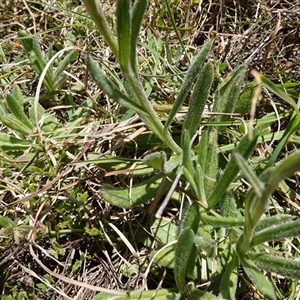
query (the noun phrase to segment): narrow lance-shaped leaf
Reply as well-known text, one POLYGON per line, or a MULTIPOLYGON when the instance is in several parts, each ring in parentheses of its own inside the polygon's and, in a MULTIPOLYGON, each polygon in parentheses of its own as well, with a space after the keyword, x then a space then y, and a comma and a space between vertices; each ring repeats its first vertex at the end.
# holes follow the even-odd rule
POLYGON ((73 50, 64 57, 60 62, 54 73, 54 78, 57 82, 58 78, 70 63, 73 59, 77 56, 78 52, 77 50, 73 50))
POLYGON ((215 227, 222 227, 227 228, 225 227, 243 226, 245 221, 245 218, 243 217, 224 217, 220 216, 216 217, 217 216, 212 216, 205 214, 201 214, 201 218, 203 221, 204 222, 215 227))
POLYGON ((203 130, 201 133, 201 137, 200 142, 198 148, 198 157, 197 155, 198 160, 198 164, 202 166, 202 169, 206 168, 205 167, 206 161, 207 149, 208 145, 209 131, 207 130, 203 130))
POLYGON ((195 202, 189 207, 189 208, 184 219, 182 221, 182 226, 180 227, 183 231, 184 228, 190 228, 194 231, 195 235, 197 233, 200 221, 200 215, 199 204, 195 202))
POLYGON ((270 176, 270 178, 267 183, 267 189, 265 189, 264 196, 268 194, 271 195, 280 182, 280 181, 285 179, 292 175, 296 172, 300 170, 300 150, 297 150, 286 158, 277 166, 276 166, 274 170, 270 176))
POLYGON ((93 59, 91 56, 87 56, 86 60, 87 64, 87 66, 92 76, 96 83, 107 95, 109 97, 125 107, 133 110, 137 113, 144 115, 145 114, 141 106, 139 105, 129 98, 119 90, 115 84, 107 77, 98 65, 93 59))
POLYGON ((186 272, 186 277, 193 279, 195 279, 199 278, 200 273, 200 271, 201 273, 198 259, 198 250, 195 245, 193 245, 189 256, 188 259, 187 267, 186 272))
POLYGON ((247 83, 246 87, 243 90, 240 94, 238 99, 235 105, 234 110, 233 112, 241 115, 244 116, 244 115, 249 113, 251 109, 252 101, 253 98, 255 94, 255 88, 257 87, 257 83, 253 82, 251 83, 247 83))
POLYGON ((213 82, 214 72, 214 68, 212 63, 207 63, 200 72, 199 76, 194 86, 193 93, 192 93, 188 111, 184 123, 183 128, 189 131, 191 137, 193 137, 198 129, 200 125, 203 112, 208 99, 209 93, 213 82))
POLYGON ((168 0, 164 0, 165 6, 166 6, 169 17, 174 30, 175 30, 176 36, 179 41, 181 46, 184 50, 185 52, 185 46, 183 42, 182 43, 182 39, 178 29, 176 25, 176 23, 174 15, 170 6, 168 0))
POLYGON ((246 210, 247 206, 251 206, 249 210, 252 213, 249 213, 251 225, 254 226, 260 218, 263 213, 268 209, 269 203, 269 199, 270 197, 277 187, 281 180, 283 180, 294 174, 296 172, 300 170, 300 151, 298 150, 293 153, 286 158, 277 166, 273 168, 268 168, 262 173, 260 177, 265 176, 266 178, 262 181, 266 182, 261 198, 253 199, 256 201, 246 201, 246 210))
POLYGON ((137 75, 136 64, 136 51, 138 35, 140 30, 143 18, 144 15, 147 8, 148 2, 147 0, 136 0, 134 3, 132 10, 132 18, 131 39, 131 64, 132 68, 136 75, 137 75))
POLYGON ((213 43, 213 41, 212 40, 203 45, 203 46, 201 50, 195 58, 190 67, 185 78, 185 80, 179 92, 172 109, 169 114, 169 116, 166 122, 164 130, 167 131, 173 119, 180 109, 187 96, 190 91, 195 80, 199 73, 201 67, 203 63, 207 57, 213 43))
POLYGON ((217 148, 218 144, 217 141, 218 137, 218 133, 217 130, 211 129, 212 130, 207 130, 209 133, 209 138, 206 151, 206 156, 205 165, 203 169, 204 173, 204 187, 206 196, 208 197, 211 193, 215 187, 217 179, 218 167, 218 155, 217 148))
POLYGON ((294 113, 295 111, 298 116, 298 118, 300 118, 300 114, 298 110, 298 108, 294 100, 280 88, 269 80, 264 76, 260 74, 260 78, 263 86, 276 95, 286 102, 294 108, 294 113))
POLYGON ((269 227, 276 226, 285 222, 290 221, 292 220, 293 216, 285 214, 279 214, 269 217, 261 218, 257 224, 255 228, 255 232, 258 233, 259 231, 267 229, 269 227))
MULTIPOLYGON (((34 127, 34 126, 27 117, 24 111, 24 109, 23 104, 20 104, 20 101, 13 96, 11 95, 7 95, 6 97, 6 101, 9 108, 13 115, 28 128, 33 129, 34 127)), ((22 101, 22 98, 21 99, 22 101)))
MULTIPOLYGON (((297 235, 299 228, 289 228, 290 224, 287 227, 283 226, 282 230, 283 232, 281 234, 281 225, 285 225, 291 221, 292 217, 291 215, 278 215, 259 219, 257 223, 253 223, 252 215, 256 208, 248 204, 248 199, 249 195, 255 199, 250 199, 250 201, 257 201, 257 199, 255 196, 250 194, 254 192, 251 189, 246 196, 245 219, 245 225, 243 234, 241 235, 236 244, 236 249, 240 252, 244 252, 248 251, 251 247, 264 242, 271 240, 275 240, 286 237, 297 235), (280 237, 277 236, 280 235, 280 237)), ((264 212, 264 209, 261 210, 264 212)))
POLYGON ((249 256, 255 263, 258 267, 266 271, 278 274, 285 277, 296 279, 300 280, 300 261, 298 260, 293 259, 289 259, 265 253, 259 253, 249 252, 249 256))
MULTIPOLYGON (((235 105, 240 95, 242 87, 242 84, 244 80, 244 76, 242 74, 232 85, 229 91, 228 92, 227 97, 222 99, 226 105, 223 110, 222 112, 229 114, 233 112, 235 108, 235 105)), ((221 115, 220 122, 225 121, 230 119, 230 116, 228 115, 221 115)))
POLYGON ((175 256, 174 275, 176 284, 178 288, 181 292, 184 292, 185 288, 184 289, 185 283, 185 278, 186 274, 187 266, 192 250, 194 246, 194 233, 192 229, 190 228, 185 228, 179 236, 176 248, 175 256))
POLYGON ((253 188, 251 188, 246 195, 245 200, 245 222, 243 234, 239 237, 236 244, 236 248, 238 252, 243 253, 247 252, 249 250, 251 241, 255 226, 258 220, 256 221, 253 220, 253 214, 258 212, 259 210, 260 216, 264 209, 265 209, 259 198, 256 195, 253 188))
POLYGON ((194 176, 195 180, 195 183, 197 187, 197 194, 199 198, 199 199, 203 205, 205 205, 207 204, 205 191, 204 184, 204 175, 203 177, 204 172, 201 165, 197 165, 196 169, 195 167, 195 172, 194 176))
MULTIPOLYGON (((53 46, 51 43, 48 48, 48 50, 45 54, 45 58, 46 62, 50 62, 49 61, 54 55, 53 50, 53 46)), ((46 77, 44 78, 47 78, 47 76, 51 78, 53 86, 53 90, 54 88, 54 78, 53 74, 54 76, 53 67, 51 63, 48 67, 46 77)), ((39 50, 41 50, 39 45, 37 43, 37 45, 39 48, 39 50)), ((52 89, 51 90, 52 92, 52 89)))
POLYGON ((119 55, 118 57, 119 63, 123 71, 127 71, 131 61, 131 0, 117 0, 117 31, 118 41, 119 55))
MULTIPOLYGON (((269 197, 262 197, 263 193, 259 198, 256 194, 253 186, 247 193, 245 199, 245 221, 244 232, 237 243, 237 248, 241 252, 245 252, 249 250, 252 237, 254 231, 257 224, 263 213, 267 210, 269 203, 269 197)), ((266 183, 269 179, 270 175, 272 172, 272 168, 267 168, 260 174, 259 178, 264 185, 263 194, 266 187, 266 183)))
POLYGON ((24 48, 26 53, 28 56, 33 52, 35 56, 28 58, 32 59, 32 61, 33 65, 32 66, 35 71, 37 74, 41 74, 43 69, 46 65, 46 61, 40 48, 38 43, 32 36, 28 34, 24 31, 19 31, 18 36, 24 48), (37 59, 34 63, 33 59, 37 59))
POLYGON ((261 197, 263 192, 264 187, 264 183, 258 178, 252 169, 248 164, 246 160, 238 153, 234 153, 234 156, 239 167, 243 174, 247 179, 253 188, 257 196, 257 197, 261 197))
MULTIPOLYGON (((213 108, 213 112, 230 114, 234 111, 235 105, 240 95, 240 92, 242 88, 242 84, 244 80, 244 75, 246 71, 246 66, 240 66, 239 68, 230 74, 228 76, 220 85, 216 93, 216 95, 213 108)), ((225 121, 231 117, 227 115, 219 115, 211 118, 212 122, 220 122, 225 121)))
MULTIPOLYGON (((223 100, 224 106, 222 112, 228 113, 232 113, 234 111, 236 103, 240 95, 245 76, 245 73, 247 69, 245 66, 240 66, 236 71, 229 82, 229 88, 223 95, 223 100)), ((224 121, 224 118, 230 118, 227 116, 223 116, 222 120, 220 121, 224 121)))
POLYGON ((105 41, 109 46, 113 53, 117 58, 118 54, 118 45, 113 32, 112 32, 104 15, 102 3, 102 1, 83 0, 89 14, 92 18, 97 26, 98 29, 103 37, 105 41))
MULTIPOLYGON (((233 181, 235 177, 239 172, 239 168, 233 155, 232 156, 215 188, 209 197, 207 201, 210 208, 213 208, 222 197, 226 190, 233 181)), ((252 134, 252 138, 250 138, 249 134, 245 135, 241 140, 236 148, 235 152, 240 153, 246 160, 250 156, 255 147, 257 143, 258 135, 259 131, 255 128, 252 134)))
POLYGON ((182 150, 183 158, 183 164, 186 169, 192 174, 194 173, 194 168, 192 160, 192 156, 191 141, 191 137, 188 130, 183 130, 183 142, 182 146, 183 152, 182 150))
MULTIPOLYGON (((18 36, 22 44, 34 70, 38 75, 41 75, 47 63, 45 59, 41 49, 37 41, 30 35, 23 31, 22 31, 18 33, 18 36)), ((52 77, 49 71, 47 71, 44 81, 45 85, 48 90, 48 91, 52 91, 54 88, 54 82, 52 77)))
POLYGON ((265 298, 265 299, 272 300, 276 300, 277 298, 272 285, 270 282, 259 270, 252 259, 247 255, 243 254, 239 256, 241 262, 247 275, 254 285, 258 290, 265 298))
MULTIPOLYGON (((178 290, 175 288, 167 288, 169 289, 150 290, 139 292, 131 292, 130 295, 130 300, 139 300, 143 299, 160 300, 178 300, 178 290)), ((101 292, 94 297, 93 300, 113 300, 111 299, 118 300, 129 300, 129 296, 128 295, 120 296, 116 296, 115 294, 111 293, 107 293, 101 292)), ((209 300, 216 300, 211 298, 210 298, 209 300)), ((202 298, 205 300, 207 299, 202 298)))
POLYGON ((24 103, 24 98, 21 90, 18 85, 16 85, 13 90, 12 95, 14 98, 16 102, 17 100, 18 106, 23 107, 24 103))
POLYGON ((1 147, 4 151, 7 150, 25 150, 29 148, 31 146, 32 142, 30 141, 19 139, 4 133, 0 133, 0 149, 1 147))
POLYGON ((238 275, 238 271, 239 261, 237 255, 232 251, 231 260, 227 263, 224 274, 223 274, 220 285, 220 296, 222 296, 222 299, 235 300, 236 298, 236 294, 238 275))
MULTIPOLYGON (((116 86, 103 72, 96 62, 88 55, 86 59, 88 68, 93 78, 97 84, 109 97, 125 107, 131 109, 138 114, 148 127, 171 149, 176 153, 180 153, 181 151, 180 147, 175 143, 171 136, 169 132, 163 132, 163 126, 155 112, 151 104, 148 100, 143 98, 141 102, 139 102, 143 104, 143 107, 132 100, 127 96, 120 91, 116 86)), ((142 88, 138 82, 137 87, 140 97, 143 93, 142 88)))
POLYGON ((280 240, 286 238, 299 236, 300 234, 300 219, 297 219, 299 220, 283 223, 284 224, 274 225, 273 226, 260 231, 253 235, 252 241, 251 242, 251 246, 254 246, 265 242, 272 241, 280 240))
POLYGON ((268 159, 268 163, 267 165, 268 167, 272 166, 275 162, 278 156, 287 142, 290 136, 299 128, 300 122, 300 114, 299 110, 300 100, 299 98, 297 105, 294 100, 280 88, 273 83, 264 76, 260 74, 259 76, 263 86, 276 95, 286 102, 290 105, 291 105, 294 110, 290 120, 284 132, 283 136, 273 152, 272 156, 268 159))
POLYGON ((33 130, 28 127, 23 125, 25 124, 11 114, 0 115, 0 122, 9 128, 19 133, 21 133, 25 135, 30 135, 32 131, 33 130))
POLYGON ((297 120, 297 117, 295 113, 294 112, 282 135, 280 139, 278 144, 274 150, 271 156, 268 160, 267 167, 269 167, 273 166, 273 165, 284 147, 293 133, 294 133, 299 126, 299 120, 297 120))

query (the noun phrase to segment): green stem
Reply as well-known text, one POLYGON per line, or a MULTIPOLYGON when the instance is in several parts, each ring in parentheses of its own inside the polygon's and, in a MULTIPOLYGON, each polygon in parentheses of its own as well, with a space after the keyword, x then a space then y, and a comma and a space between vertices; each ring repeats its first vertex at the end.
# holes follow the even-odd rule
POLYGON ((102 5, 101 1, 100 1, 83 0, 88 12, 94 21, 97 26, 98 29, 103 37, 105 41, 109 46, 116 58, 117 56, 118 58, 118 45, 113 33, 110 29, 103 12, 102 5))
POLYGON ((147 113, 146 118, 143 116, 139 116, 144 120, 146 119, 145 123, 156 133, 161 140, 165 142, 168 147, 173 151, 178 154, 182 152, 182 150, 175 142, 171 136, 169 132, 164 132, 164 127, 156 113, 152 105, 146 96, 138 78, 135 75, 133 71, 129 65, 126 70, 122 70, 125 77, 129 83, 133 90, 140 104, 144 109, 147 113))

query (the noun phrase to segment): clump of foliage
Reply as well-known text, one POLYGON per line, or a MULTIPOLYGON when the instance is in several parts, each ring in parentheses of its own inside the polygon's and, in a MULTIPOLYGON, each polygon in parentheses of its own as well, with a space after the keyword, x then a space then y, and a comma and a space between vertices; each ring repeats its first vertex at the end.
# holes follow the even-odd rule
MULTIPOLYGON (((71 46, 53 54, 51 47, 45 56, 36 39, 23 31, 18 34, 32 68, 40 79, 35 98, 24 97, 19 85, 0 102, 0 121, 6 128, 0 135, 1 155, 24 175, 55 176, 40 190, 36 181, 34 186, 26 186, 26 181, 22 180, 23 188, 28 188, 30 194, 7 205, 0 219, 1 239, 29 240, 31 256, 48 275, 47 280, 37 277, 44 283, 39 289, 47 292, 55 287, 49 275, 66 282, 99 292, 93 299, 234 299, 246 289, 238 274, 242 267, 244 280, 253 284, 253 288, 265 299, 276 299, 284 296, 275 283, 276 275, 291 279, 293 285, 300 277, 300 263, 295 252, 285 253, 279 242, 285 239, 296 239, 300 234, 300 221, 292 214, 270 210, 270 203, 276 202, 272 195, 280 185, 287 187, 284 181, 300 170, 300 151, 295 149, 283 158, 282 152, 291 140, 296 141, 300 122, 299 106, 285 89, 273 83, 260 73, 253 73, 257 83, 247 82, 249 68, 242 64, 222 78, 218 71, 219 64, 210 58, 214 40, 213 36, 204 43, 193 58, 167 115, 160 114, 150 96, 155 87, 141 75, 139 69, 138 38, 148 3, 144 0, 117 0, 116 5, 116 27, 111 26, 101 0, 83 0, 86 8, 120 68, 118 77, 106 63, 89 54, 85 56, 86 66, 94 81, 109 100, 119 105, 121 118, 125 122, 137 114, 150 132, 145 135, 147 142, 142 139, 136 141, 140 159, 110 155, 99 158, 89 156, 82 160, 92 142, 84 143, 89 132, 81 126, 94 104, 88 100, 74 110, 71 91, 62 90, 67 78, 65 70, 78 55, 79 47, 71 46), (88 239, 90 244, 108 243, 119 256, 124 243, 131 256, 122 272, 125 277, 137 280, 139 273, 147 285, 148 276, 158 274, 161 267, 169 271, 174 285, 146 288, 117 290, 80 282, 57 274, 43 264, 33 251, 33 246, 40 250, 37 240, 48 238, 51 248, 48 254, 57 259, 66 252, 56 241, 71 235, 78 235, 88 239), (101 184, 101 200, 109 211, 106 215, 95 211, 86 201, 88 195, 82 186, 71 184, 72 192, 64 194, 68 204, 52 203, 53 214, 46 217, 52 221, 47 227, 37 217, 48 199, 42 193, 70 174, 78 176, 74 168, 89 165, 101 166, 109 174, 131 174, 118 182, 102 179, 101 184), (263 88, 271 92, 289 107, 288 112, 280 116, 270 113, 255 121, 254 111, 263 88), (137 213, 135 219, 139 225, 133 240, 113 223, 110 214, 114 208, 131 213, 144 210, 147 218, 140 221, 137 213), (29 218, 20 224, 10 218, 9 206, 40 196, 35 221, 29 218), (67 106, 64 124, 40 104, 39 93, 43 85, 45 89, 43 99, 50 106, 64 101, 67 106), (278 141, 269 156, 263 159, 257 155, 257 150, 264 141, 278 141), (275 136, 269 129, 277 119, 287 117, 287 126, 275 136), (176 117, 186 104, 187 111, 183 122, 176 121, 176 117), (70 52, 62 58, 54 70, 51 64, 64 52, 70 52), (138 244, 148 251, 145 259, 137 249, 138 244), (13 161, 22 157, 27 164, 21 167, 13 161), (176 208, 176 214, 165 213, 169 206, 176 208), (249 121, 242 118, 247 112, 250 116, 249 121), (208 106, 213 107, 206 116, 208 106)), ((81 268, 88 257, 82 251, 72 267, 73 273, 81 268)), ((165 1, 166 10, 179 40, 180 36, 169 2, 165 1)))
MULTIPOLYGON (((106 21, 101 5, 97 2, 85 1, 88 10, 119 63, 129 92, 123 92, 115 85, 90 56, 87 57, 87 65, 95 81, 107 95, 127 108, 135 111, 146 124, 168 149, 148 154, 143 161, 159 173, 137 186, 131 188, 130 194, 125 190, 104 186, 103 199, 116 206, 128 208, 140 205, 151 197, 153 190, 168 189, 167 202, 180 179, 190 198, 183 203, 185 207, 184 212, 178 222, 174 240, 165 241, 164 254, 156 253, 156 260, 160 256, 169 258, 168 265, 174 267, 174 277, 178 292, 170 296, 167 291, 164 297, 177 299, 177 295, 189 295, 192 300, 200 296, 213 297, 210 293, 197 289, 194 284, 202 281, 200 269, 203 268, 203 258, 210 277, 218 277, 217 295, 224 299, 235 299, 238 282, 238 270, 241 263, 249 278, 266 299, 276 299, 275 289, 261 270, 272 272, 293 278, 299 278, 300 262, 274 254, 277 248, 266 250, 266 244, 278 240, 299 235, 299 221, 288 215, 263 216, 268 209, 270 198, 280 182, 299 170, 300 151, 296 151, 284 159, 274 167, 261 168, 258 176, 246 161, 252 154, 258 143, 258 137, 264 133, 264 125, 257 125, 255 129, 249 126, 248 133, 240 137, 225 166, 220 170, 218 163, 218 136, 223 127, 221 123, 229 119, 227 114, 232 114, 236 109, 245 79, 246 67, 242 66, 233 71, 220 83, 214 88, 213 111, 221 115, 210 117, 210 127, 202 129, 199 141, 195 143, 195 137, 200 126, 204 109, 208 101, 214 81, 214 65, 209 62, 204 64, 214 40, 207 42, 193 60, 167 119, 164 125, 154 110, 144 91, 137 69, 136 44, 142 18, 147 6, 146 1, 135 1, 133 7, 130 1, 117 1, 117 41, 106 21), (243 214, 237 213, 235 200, 231 192, 239 171, 246 178, 252 187, 247 191, 243 214), (182 129, 182 133, 179 145, 173 140, 170 128, 173 119, 191 91, 189 107, 182 129), (163 179, 167 175, 173 183, 165 184, 163 179), (216 243, 215 236, 221 241, 216 243)), ((261 75, 257 75, 258 82, 280 96, 294 108, 294 115, 291 120, 291 127, 283 134, 288 137, 298 129, 300 118, 297 106, 292 99, 261 75)), ((157 233, 164 229, 165 223, 161 217, 161 208, 155 221, 158 225, 157 233)), ((276 150, 271 158, 276 159, 276 150)))

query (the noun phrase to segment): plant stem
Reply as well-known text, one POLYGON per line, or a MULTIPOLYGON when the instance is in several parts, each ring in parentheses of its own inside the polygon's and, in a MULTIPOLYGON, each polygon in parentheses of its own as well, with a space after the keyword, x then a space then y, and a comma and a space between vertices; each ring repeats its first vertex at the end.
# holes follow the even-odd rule
POLYGON ((110 29, 103 12, 102 6, 102 2, 100 1, 83 0, 88 12, 94 21, 97 26, 98 29, 103 37, 105 41, 109 46, 116 58, 117 56, 118 58, 118 45, 113 33, 110 29))
MULTIPOLYGON (((144 109, 147 113, 147 115, 145 114, 146 119, 145 123, 150 126, 152 130, 156 133, 161 140, 165 142, 168 147, 177 154, 181 153, 182 149, 177 145, 171 136, 169 132, 164 132, 164 127, 156 113, 152 105, 146 96, 138 78, 135 75, 135 74, 129 65, 126 70, 122 70, 124 75, 132 88, 140 104, 144 109)), ((144 116, 139 116, 143 119, 145 119, 144 116)))

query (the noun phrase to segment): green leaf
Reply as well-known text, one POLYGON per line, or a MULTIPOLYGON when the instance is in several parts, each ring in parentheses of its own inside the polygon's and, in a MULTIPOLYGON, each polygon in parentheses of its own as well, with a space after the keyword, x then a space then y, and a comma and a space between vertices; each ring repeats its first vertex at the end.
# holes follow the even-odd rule
POLYGON ((167 244, 176 240, 178 235, 178 226, 173 223, 169 220, 159 219, 155 219, 155 220, 151 226, 151 231, 155 237, 155 238, 160 240, 163 244, 167 244))
POLYGON ((248 255, 244 254, 244 255, 240 254, 239 257, 245 271, 249 278, 258 290, 266 299, 271 300, 276 300, 277 298, 272 285, 268 279, 262 274, 256 266, 254 262, 248 255))
POLYGON ((150 167, 156 170, 159 170, 166 174, 171 173, 177 166, 181 164, 182 160, 182 155, 174 155, 170 157, 169 161, 167 161, 167 157, 165 152, 163 151, 158 151, 160 152, 155 152, 148 154, 143 158, 143 162, 149 166, 150 167))
POLYGON ((260 175, 260 179, 265 182, 263 192, 261 197, 257 197, 254 193, 254 188, 250 189, 246 196, 245 201, 246 205, 245 206, 246 220, 245 225, 245 237, 241 246, 240 250, 244 249, 246 252, 250 244, 250 240, 255 226, 258 221, 264 212, 268 209, 270 197, 277 187, 281 180, 285 179, 292 175, 297 171, 300 170, 300 151, 298 150, 293 153, 286 158, 277 166, 273 168, 268 168, 260 175))
POLYGON ((154 258, 155 262, 162 266, 173 269, 175 264, 175 249, 176 249, 175 245, 170 245, 170 246, 165 248, 161 250, 161 249, 157 251, 153 251, 152 256, 156 255, 155 256, 154 258))
POLYGON ((197 194, 200 201, 201 201, 205 206, 207 202, 206 197, 204 185, 204 181, 205 177, 203 176, 204 172, 201 165, 198 164, 195 169, 194 177, 196 186, 197 188, 197 194))
POLYGON ((227 228, 225 227, 243 226, 245 222, 245 218, 243 217, 227 217, 217 216, 219 217, 214 216, 210 216, 206 214, 201 214, 201 218, 203 221, 204 222, 215 227, 222 227, 227 228))
MULTIPOLYGON (((54 78, 57 83, 59 78, 59 77, 70 63, 78 54, 78 52, 77 50, 73 50, 65 56, 60 62, 54 73, 54 78)), ((56 88, 59 88, 57 85, 56 88)))
POLYGON ((242 116, 249 113, 251 109, 252 104, 252 100, 254 96, 255 88, 257 84, 255 83, 250 83, 245 87, 239 96, 234 108, 234 113, 237 113, 241 115, 242 116))
POLYGON ((131 295, 129 296, 117 296, 113 294, 101 292, 94 297, 93 300, 108 300, 112 299, 117 300, 141 300, 145 299, 150 300, 179 300, 178 289, 174 288, 170 288, 168 289, 152 290, 144 291, 136 293, 127 293, 131 295))
MULTIPOLYGON (((182 156, 183 154, 182 162, 184 166, 190 174, 194 174, 194 168, 192 158, 193 152, 191 148, 191 138, 192 138, 189 133, 189 131, 183 129, 182 149, 182 156)), ((192 184, 191 181, 190 183, 192 184)), ((196 190, 195 191, 196 193, 196 190)))
MULTIPOLYGON (((39 103, 37 107, 37 112, 38 120, 39 120, 43 119, 42 128, 44 132, 54 133, 55 129, 59 128, 61 126, 56 118, 45 111, 45 110, 39 103)), ((35 109, 33 105, 33 102, 31 102, 31 104, 28 110, 28 112, 30 119, 34 125, 36 125, 35 114, 35 109)), ((66 133, 66 131, 63 132, 66 133)))
POLYGON ((4 133, 0 133, 0 149, 1 147, 4 151, 9 150, 25 150, 29 148, 32 144, 32 141, 24 140, 19 139, 4 133))
POLYGON ((284 90, 273 83, 264 76, 265 75, 260 74, 260 78, 263 86, 276 95, 293 107, 294 111, 295 112, 296 112, 298 117, 300 117, 300 112, 299 114, 298 108, 295 102, 288 94, 284 92, 284 90))
POLYGON ((129 188, 116 188, 110 185, 104 184, 103 189, 102 196, 105 201, 113 205, 124 208, 131 208, 142 204, 149 201, 157 195, 158 188, 164 191, 172 184, 168 180, 164 180, 163 176, 160 173, 147 180, 138 185, 134 186, 129 190, 129 188))
POLYGON ((240 170, 242 171, 244 176, 246 177, 250 184, 253 188, 257 196, 257 197, 261 197, 264 189, 264 184, 256 175, 252 169, 248 164, 244 158, 238 153, 234 153, 234 156, 238 165, 239 165, 240 170))
POLYGON ((147 8, 148 2, 147 0, 135 0, 134 3, 132 10, 132 18, 131 39, 131 65, 133 70, 136 74, 137 76, 136 61, 136 51, 138 36, 141 26, 143 18, 144 15, 147 8))
POLYGON ((192 250, 194 246, 194 233, 192 229, 190 228, 185 228, 181 233, 178 239, 178 241, 176 247, 175 259, 174 274, 176 284, 178 288, 181 292, 185 292, 185 280, 186 272, 188 265, 189 258, 192 252, 192 250))
POLYGON ((217 138, 218 140, 218 134, 217 130, 211 129, 212 130, 207 130, 209 135, 207 146, 206 150, 202 149, 200 150, 206 152, 205 157, 205 164, 203 168, 204 174, 205 174, 204 179, 204 185, 205 195, 208 197, 214 189, 216 185, 217 180, 218 168, 218 143, 217 138))
POLYGON ((147 164, 150 167, 156 170, 158 170, 162 171, 165 164, 167 160, 166 153, 163 151, 158 151, 160 152, 155 152, 145 155, 144 159, 143 157, 143 162, 147 164))
POLYGON ((290 237, 295 237, 300 235, 300 219, 299 219, 295 221, 286 222, 282 224, 274 225, 258 232, 254 234, 251 242, 251 246, 253 246, 269 241, 273 241, 282 239, 290 237))
POLYGON ((188 71, 187 74, 176 99, 165 125, 164 130, 167 131, 176 114, 177 114, 191 89, 194 82, 196 78, 199 74, 200 69, 203 63, 207 57, 213 43, 213 41, 212 40, 204 44, 202 48, 195 58, 188 71))
POLYGON ((194 240, 195 244, 198 249, 202 249, 207 250, 207 249, 211 250, 215 249, 216 244, 215 240, 214 240, 210 237, 210 233, 205 229, 201 228, 200 227, 197 236, 196 234, 194 240))
MULTIPOLYGON (((193 89, 190 102, 188 111, 183 126, 184 129, 188 130, 191 138, 194 136, 200 125, 203 112, 208 99, 209 93, 213 82, 214 74, 214 68, 212 63, 206 63, 200 72, 193 89)), ((182 135, 182 140, 184 137, 182 135)))
POLYGON ((195 234, 197 233, 200 221, 200 215, 199 204, 195 202, 189 207, 189 208, 185 217, 182 221, 183 224, 182 229, 187 228, 191 228, 195 234))
POLYGON ((18 106, 23 108, 24 102, 24 98, 21 90, 18 85, 16 85, 13 90, 12 93, 13 98, 14 96, 15 101, 17 101, 18 106))
MULTIPOLYGON (((18 32, 18 37, 20 40, 31 63, 31 65, 34 70, 37 74, 37 75, 41 75, 47 63, 45 59, 41 49, 38 43, 32 36, 28 34, 24 31, 20 31, 22 32, 18 32)), ((53 78, 48 70, 45 76, 44 82, 46 87, 48 91, 53 91, 54 89, 54 82, 53 78)))
MULTIPOLYGON (((235 105, 239 97, 242 88, 242 84, 244 80, 244 76, 246 71, 246 66, 241 66, 228 75, 226 79, 219 85, 216 92, 216 96, 214 101, 213 112, 231 114, 234 110, 235 105)), ((220 115, 211 118, 212 122, 220 122, 228 120, 231 116, 224 115, 220 115)))
POLYGON ((203 130, 201 134, 201 137, 199 145, 197 150, 198 152, 198 163, 202 168, 204 170, 206 166, 206 161, 209 136, 209 131, 207 130, 203 130))
POLYGON ((103 9, 102 2, 100 1, 83 0, 88 12, 94 21, 97 26, 98 29, 103 37, 105 41, 109 46, 113 53, 117 58, 118 55, 118 46, 114 36, 114 34, 111 30, 107 21, 104 14, 103 9))
POLYGON ((119 53, 118 60, 122 70, 126 72, 131 62, 131 0, 117 0, 117 31, 118 43, 119 53))
POLYGON ((226 264, 225 271, 222 277, 220 285, 220 295, 222 299, 235 300, 236 298, 236 292, 238 279, 238 275, 239 261, 237 255, 232 250, 231 255, 232 253, 230 261, 226 264))
POLYGON ((300 278, 300 261, 295 259, 289 259, 264 253, 259 253, 249 252, 249 256, 255 263, 258 267, 269 272, 273 272, 282 276, 299 280, 300 278))
POLYGON ((198 250, 194 243, 191 252, 188 258, 188 260, 186 272, 186 277, 187 277, 194 280, 199 279, 197 278, 201 277, 201 267, 198 258, 198 250))
POLYGON ((0 122, 6 126, 14 131, 25 135, 28 136, 32 133, 32 130, 28 127, 24 125, 21 121, 11 114, 0 115, 0 122))
POLYGON ((123 106, 129 109, 131 109, 138 113, 142 115, 146 115, 142 107, 133 101, 120 91, 114 83, 106 76, 102 70, 98 65, 92 58, 91 56, 87 56, 86 60, 87 64, 87 66, 92 76, 96 83, 108 96, 110 98, 114 100, 123 106))
POLYGON ((38 43, 32 36, 28 34, 24 31, 20 31, 19 33, 18 31, 18 37, 24 48, 26 53, 30 60, 33 68, 38 75, 42 75, 41 74, 46 65, 46 61, 38 43))
POLYGON ((272 226, 289 221, 293 218, 291 215, 277 214, 277 215, 260 219, 255 228, 255 232, 258 232, 272 226))
POLYGON ((196 300, 200 299, 203 300, 221 300, 212 294, 208 292, 207 292, 200 290, 194 289, 189 292, 191 298, 189 299, 196 300))
MULTIPOLYGON (((239 167, 233 155, 225 168, 225 169, 221 177, 207 201, 210 209, 212 208, 219 202, 226 190, 233 181, 235 177, 239 171, 239 167)), ((255 147, 256 146, 259 132, 256 128, 253 132, 252 137, 248 134, 243 137, 236 148, 234 153, 238 153, 242 155, 246 160, 250 156, 255 147)))
MULTIPOLYGON (((11 95, 7 95, 6 97, 6 101, 9 108, 12 113, 19 121, 23 123, 23 126, 25 126, 29 128, 31 131, 34 127, 34 126, 27 117, 24 111, 23 103, 21 106, 20 104, 20 100, 11 95)), ((17 87, 14 89, 18 89, 17 87)))
POLYGON ((279 165, 275 167, 274 171, 270 174, 270 178, 267 183, 266 186, 263 196, 264 197, 269 197, 274 191, 280 182, 280 181, 285 179, 291 176, 296 172, 300 170, 300 150, 297 150, 284 159, 283 160, 279 165))
POLYGON ((10 218, 5 218, 1 216, 0 217, 0 228, 13 228, 14 226, 14 222, 9 219, 10 218))
POLYGON ((299 128, 300 122, 300 115, 299 111, 300 99, 298 100, 298 104, 296 104, 294 100, 280 88, 273 83, 264 76, 260 74, 260 78, 263 86, 276 95, 289 104, 293 109, 293 114, 289 122, 279 143, 276 147, 272 154, 272 156, 268 159, 268 163, 267 166, 269 167, 273 165, 281 151, 288 141, 289 137, 299 128))
POLYGON ((176 25, 176 23, 174 15, 170 6, 168 0, 164 0, 165 5, 167 9, 168 14, 173 28, 175 30, 176 36, 182 48, 185 50, 185 46, 183 42, 182 43, 182 39, 178 29, 176 25))

